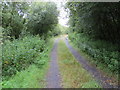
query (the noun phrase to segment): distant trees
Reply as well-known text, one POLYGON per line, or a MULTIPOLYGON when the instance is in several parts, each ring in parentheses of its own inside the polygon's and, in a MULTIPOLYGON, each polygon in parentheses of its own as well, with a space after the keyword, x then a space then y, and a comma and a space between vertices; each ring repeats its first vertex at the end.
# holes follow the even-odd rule
POLYGON ((70 22, 69 22, 71 26, 71 30, 79 33, 82 33, 93 38, 109 41, 115 43, 119 43, 120 37, 120 18, 119 20, 120 12, 120 3, 115 3, 111 2, 107 3, 103 2, 105 3, 100 2, 102 3, 94 2, 96 3, 80 2, 69 2, 67 5, 68 9, 69 7, 70 13, 70 22))
POLYGON ((45 35, 49 32, 47 31, 54 30, 54 26, 57 25, 58 21, 58 13, 57 8, 55 3, 50 2, 48 3, 42 2, 40 3, 34 3, 32 4, 30 13, 27 18, 28 18, 28 24, 27 22, 28 30, 29 31, 34 34, 45 35))

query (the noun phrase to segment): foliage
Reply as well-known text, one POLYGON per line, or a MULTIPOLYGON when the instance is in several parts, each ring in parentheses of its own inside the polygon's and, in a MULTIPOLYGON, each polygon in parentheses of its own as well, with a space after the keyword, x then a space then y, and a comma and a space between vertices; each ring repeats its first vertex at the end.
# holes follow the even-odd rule
POLYGON ((45 64, 46 60, 43 59, 43 57, 49 57, 44 53, 49 49, 46 46, 46 45, 45 41, 39 38, 39 36, 27 36, 22 39, 22 38, 18 40, 15 40, 11 42, 9 41, 5 41, 4 45, 3 43, 3 48, 2 63, 3 61, 2 69, 3 73, 2 71, 3 78, 7 78, 8 76, 8 79, 11 75, 15 75, 17 71, 18 72, 27 68, 28 67, 30 66, 28 65, 34 64, 38 65, 40 67, 45 64))
POLYGON ((59 25, 59 28, 62 34, 67 34, 69 29, 68 28, 68 27, 61 25, 59 25))
POLYGON ((3 32, 5 33, 2 33, 6 36, 15 37, 16 39, 20 37, 19 36, 21 32, 24 28, 25 27, 24 22, 25 24, 25 19, 23 17, 25 14, 27 10, 28 4, 23 2, 2 2, 2 27, 4 28, 3 32))
POLYGON ((18 39, 20 36, 21 35, 25 34, 25 36, 28 32, 34 35, 35 35, 39 34, 40 36, 44 35, 46 37, 49 35, 47 34, 50 30, 52 32, 56 26, 58 22, 58 13, 57 8, 55 3, 51 2, 47 3, 49 2, 38 2, 40 3, 32 2, 33 3, 27 2, 3 2, 2 5, 2 20, 3 34, 5 38, 9 36, 11 37, 9 38, 13 38, 18 39))
POLYGON ((113 72, 118 73, 119 67, 118 63, 120 59, 119 60, 120 54, 120 47, 119 49, 120 43, 120 32, 119 27, 120 29, 119 17, 120 13, 119 8, 120 10, 120 4, 119 2, 115 3, 111 2, 91 2, 93 3, 85 2, 68 2, 67 5, 70 11, 70 18, 69 22, 70 26, 69 36, 70 40, 76 44, 81 50, 85 52, 89 55, 94 58, 94 61, 98 66, 98 62, 106 66, 105 67, 109 68, 109 70, 113 72))
POLYGON ((48 35, 49 34, 51 36, 57 36, 63 33, 62 32, 61 30, 63 30, 63 26, 62 26, 59 24, 57 24, 55 28, 53 29, 55 30, 49 31, 48 35))
POLYGON ((89 55, 94 58, 95 59, 93 59, 96 64, 97 65, 101 64, 101 63, 105 65, 105 67, 109 69, 111 71, 117 74, 118 74, 119 66, 118 68, 119 64, 119 62, 118 64, 120 55, 119 52, 116 50, 120 47, 117 45, 113 45, 112 43, 108 43, 104 41, 98 40, 97 41, 84 36, 85 35, 75 33, 71 33, 69 36, 70 40, 74 42, 75 46, 76 44, 77 46, 78 47, 83 51, 87 53, 89 55))
POLYGON ((57 8, 55 3, 51 2, 47 3, 49 2, 42 2, 40 3, 34 3, 31 5, 32 9, 31 7, 31 12, 28 16, 27 19, 28 17, 28 24, 27 22, 28 30, 29 31, 33 34, 39 34, 40 36, 45 35, 47 35, 48 31, 52 30, 50 31, 54 30, 54 28, 58 22, 58 18, 56 17, 58 17, 58 13, 57 8))
POLYGON ((58 34, 62 33, 58 30, 61 30, 57 27, 58 19, 58 13, 57 8, 55 3, 49 2, 38 2, 40 3, 32 2, 2 2, 2 6, 1 4, 0 7, 2 7, 2 27, 0 27, 1 32, 0 30, 0 37, 2 40, 0 39, 0 44, 2 44, 2 65, 0 62, 0 66, 2 66, 2 73, 3 82, 2 83, 5 88, 32 87, 43 87, 42 84, 39 86, 39 82, 41 82, 37 80, 43 80, 45 75, 46 69, 48 65, 46 65, 48 58, 48 54, 51 46, 48 40, 50 40, 49 37, 50 37, 54 34, 58 34))
POLYGON ((45 64, 44 67, 40 68, 39 68, 35 65, 30 65, 29 68, 20 72, 17 72, 15 76, 11 78, 7 81, 3 81, 2 83, 2 87, 5 88, 44 88, 45 87, 45 83, 44 78, 45 78, 46 70, 47 66, 45 64))
POLYGON ((91 37, 89 38, 94 38, 103 40, 108 41, 119 44, 120 36, 120 29, 119 31, 120 26, 119 19, 120 21, 119 17, 120 13, 119 8, 120 10, 120 3, 118 2, 119 3, 107 2, 109 3, 101 2, 102 3, 98 2, 89 3, 87 2, 69 2, 67 5, 70 11, 70 22, 69 22, 71 27, 71 31, 74 31, 79 33, 83 33, 87 36, 91 37))

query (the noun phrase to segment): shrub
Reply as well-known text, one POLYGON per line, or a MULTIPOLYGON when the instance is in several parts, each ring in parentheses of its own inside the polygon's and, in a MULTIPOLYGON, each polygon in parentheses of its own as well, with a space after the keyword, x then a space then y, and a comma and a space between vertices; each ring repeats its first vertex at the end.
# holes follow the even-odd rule
POLYGON ((10 41, 9 40, 4 42, 3 47, 2 64, 2 71, 3 79, 6 79, 15 74, 16 74, 16 72, 23 70, 29 66, 31 64, 43 65, 45 61, 42 59, 41 59, 43 55, 44 57, 46 50, 49 50, 46 48, 46 44, 44 40, 40 39, 40 37, 38 36, 27 36, 18 40, 13 40, 12 42, 10 41))

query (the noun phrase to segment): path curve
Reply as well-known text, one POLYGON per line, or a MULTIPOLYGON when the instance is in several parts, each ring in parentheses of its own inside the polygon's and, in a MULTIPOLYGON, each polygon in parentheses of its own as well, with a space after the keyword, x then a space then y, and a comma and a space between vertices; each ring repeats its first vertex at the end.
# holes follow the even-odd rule
POLYGON ((67 47, 68 47, 70 51, 78 61, 82 64, 83 68, 87 70, 99 83, 104 87, 102 88, 117 88, 117 86, 113 85, 108 82, 108 81, 112 80, 110 78, 106 77, 99 72, 96 68, 96 67, 91 66, 90 63, 81 56, 69 43, 68 38, 64 39, 65 42, 67 47))
POLYGON ((51 54, 50 66, 47 76, 47 88, 61 88, 60 83, 60 77, 59 70, 58 63, 57 59, 58 61, 57 56, 57 48, 59 39, 55 40, 54 46, 53 46, 51 54))

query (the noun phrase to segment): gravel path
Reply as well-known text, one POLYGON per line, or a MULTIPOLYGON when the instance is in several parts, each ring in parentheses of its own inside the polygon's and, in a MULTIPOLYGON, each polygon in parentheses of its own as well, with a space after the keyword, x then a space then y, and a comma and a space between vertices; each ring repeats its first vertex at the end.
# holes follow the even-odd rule
POLYGON ((54 44, 51 54, 50 68, 49 69, 47 76, 47 88, 61 88, 60 83, 60 77, 58 64, 57 57, 57 48, 59 39, 57 39, 54 44))
POLYGON ((90 72, 91 75, 104 87, 102 88, 116 88, 116 86, 114 85, 111 84, 113 83, 108 83, 112 80, 110 78, 106 77, 99 72, 96 68, 96 67, 91 66, 88 61, 83 58, 73 47, 69 44, 68 39, 65 39, 65 42, 67 46, 76 59, 82 64, 83 68, 87 70, 89 72, 90 72))

